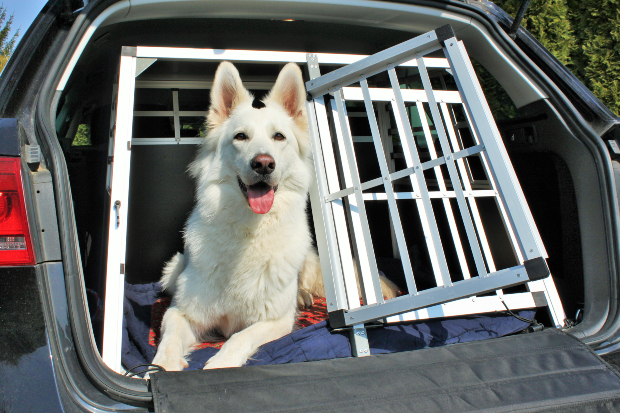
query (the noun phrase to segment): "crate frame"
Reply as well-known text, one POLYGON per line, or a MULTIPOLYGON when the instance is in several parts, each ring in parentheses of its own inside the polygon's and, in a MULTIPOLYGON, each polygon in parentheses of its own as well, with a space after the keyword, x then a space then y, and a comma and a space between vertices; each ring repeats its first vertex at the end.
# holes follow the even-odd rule
MULTIPOLYGON (((127 227, 131 148, 135 145, 199 144, 202 138, 181 138, 179 132, 179 116, 199 116, 207 112, 179 112, 178 95, 173 93, 174 108, 171 113, 159 114, 134 111, 134 95, 136 87, 210 89, 211 82, 150 82, 137 79, 142 72, 157 60, 196 61, 226 61, 249 63, 281 63, 296 62, 307 67, 310 79, 307 88, 314 100, 307 102, 317 181, 312 183, 310 190, 311 203, 326 290, 327 305, 331 323, 335 326, 354 326, 358 337, 366 338, 363 323, 370 320, 382 319, 391 322, 471 314, 504 310, 504 302, 512 309, 549 306, 555 325, 562 326, 564 318, 561 303, 551 277, 528 283, 529 292, 503 295, 501 288, 549 274, 543 259, 544 249, 528 209, 521 212, 529 228, 530 237, 525 242, 525 249, 520 245, 522 265, 491 277, 485 276, 484 288, 463 287, 455 296, 430 298, 430 294, 417 294, 384 302, 380 293, 377 297, 378 275, 375 262, 371 273, 362 267, 361 273, 366 299, 363 306, 349 291, 356 291, 352 259, 341 262, 335 227, 336 223, 347 232, 346 222, 337 218, 338 200, 342 197, 353 198, 363 206, 368 197, 353 189, 328 190, 327 174, 330 160, 322 144, 323 135, 319 133, 326 118, 324 94, 335 91, 328 75, 339 71, 355 78, 363 68, 369 77, 368 62, 378 63, 381 53, 373 56, 269 51, 203 49, 131 46, 122 48, 117 84, 113 88, 113 104, 109 147, 108 190, 110 194, 109 229, 102 360, 115 371, 121 372, 121 347, 127 227), (132 137, 133 116, 170 116, 174 118, 175 137, 148 139, 132 137), (323 65, 349 65, 320 78, 319 63, 323 65), (482 291, 498 291, 496 296, 455 299, 474 296, 482 291), (427 297, 412 304, 410 298, 427 297), (530 247, 535 253, 525 251, 530 247), (345 316, 354 317, 350 322, 345 316)), ((391 71, 395 66, 416 67, 454 68, 454 53, 446 59, 416 56, 420 51, 438 50, 442 31, 438 29, 396 46, 400 57, 394 61, 394 48, 389 49, 391 71)), ((438 158, 412 167, 430 168, 449 163, 453 169, 462 168, 462 157, 478 152, 484 154, 488 149, 485 141, 483 149, 480 145, 453 153, 459 164, 438 158)), ((389 148, 389 142, 382 141, 377 128, 373 128, 373 137, 347 137, 352 143, 372 140, 377 148, 389 148)), ((509 170, 501 178, 517 182, 516 196, 509 196, 509 200, 526 203, 508 160, 509 170)), ((402 247, 402 227, 392 232, 400 257, 407 252, 402 247)), ((336 109, 332 114, 341 117, 345 112, 343 96, 335 94, 336 109)), ((495 139, 499 139, 500 159, 508 159, 495 125, 491 121, 495 139)), ((266 90, 272 83, 248 83, 246 87, 266 90)), ((488 107, 476 109, 474 120, 490 114, 488 107)), ((344 87, 344 99, 351 99, 355 90, 344 87)), ((362 98, 367 102, 375 92, 365 89, 362 98)), ((444 270, 437 279, 450 286, 444 270)), ((411 91, 421 99, 424 95, 434 97, 425 91, 411 91)), ((464 202, 466 196, 462 193, 449 194, 464 202)), ((404 171, 384 175, 391 181, 404 171)), ((364 343, 353 340, 354 348, 364 349, 364 343)), ((406 123, 400 122, 397 126, 407 135, 406 123)), ((466 198, 471 204, 480 192, 466 198)), ((454 92, 444 93, 446 104, 454 92)), ((465 52, 459 45, 457 57, 465 52)), ((387 202, 395 200, 393 190, 387 202)), ((479 88, 466 94, 482 93, 479 88)), ((383 71, 385 63, 378 64, 383 71)), ((470 66, 466 71, 473 73, 470 66)), ((461 57, 458 64, 464 64, 461 57)))

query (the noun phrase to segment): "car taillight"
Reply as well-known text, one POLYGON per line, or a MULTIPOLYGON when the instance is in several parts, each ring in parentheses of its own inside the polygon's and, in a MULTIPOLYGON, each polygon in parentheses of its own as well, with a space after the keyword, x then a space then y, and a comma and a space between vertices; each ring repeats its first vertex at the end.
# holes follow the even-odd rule
POLYGON ((0 162, 0 266, 25 265, 34 265, 35 261, 25 206, 25 201, 22 183, 20 158, 1 157, 0 162))

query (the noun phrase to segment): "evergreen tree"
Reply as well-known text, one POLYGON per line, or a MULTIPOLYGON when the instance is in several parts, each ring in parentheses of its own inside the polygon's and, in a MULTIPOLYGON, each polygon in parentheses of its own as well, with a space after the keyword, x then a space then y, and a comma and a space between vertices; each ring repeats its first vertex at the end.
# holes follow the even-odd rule
POLYGON ((11 36, 10 36, 12 21, 13 23, 13 14, 7 19, 7 10, 5 6, 0 6, 0 27, 3 27, 0 31, 0 72, 2 71, 13 51, 17 39, 19 35, 19 29, 11 36))
POLYGON ((571 60, 571 55, 575 46, 575 39, 569 18, 569 8, 566 0, 533 0, 530 5, 524 27, 535 37, 564 65, 570 66, 571 60))
POLYGON ((586 86, 604 103, 616 114, 620 114, 620 0, 592 0, 585 2, 569 0, 572 24, 575 29, 576 39, 576 46, 573 52, 575 64, 573 70, 586 86))
MULTIPOLYGON (((532 0, 524 18, 522 25, 565 65, 606 105, 617 114, 620 114, 620 0, 532 0)), ((494 0, 496 4, 514 17, 520 5, 520 0, 494 0)))
MULTIPOLYGON (((575 46, 575 39, 570 18, 571 17, 569 7, 566 0, 532 0, 521 25, 535 37, 564 65, 570 65, 571 61, 571 55, 575 46)), ((494 2, 514 18, 522 1, 519 0, 495 0, 494 2)))

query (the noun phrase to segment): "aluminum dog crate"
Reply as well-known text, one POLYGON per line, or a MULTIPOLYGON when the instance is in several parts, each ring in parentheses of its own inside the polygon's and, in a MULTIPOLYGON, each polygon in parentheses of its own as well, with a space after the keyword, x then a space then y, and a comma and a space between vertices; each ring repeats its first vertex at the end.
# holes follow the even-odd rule
MULTIPOLYGON (((129 197, 132 148, 139 145, 197 145, 203 138, 182 136, 182 116, 205 117, 207 110, 181 110, 179 90, 207 90, 212 86, 209 80, 151 82, 139 76, 156 61, 195 62, 217 62, 227 60, 235 63, 284 64, 292 61, 307 67, 310 80, 306 86, 312 98, 307 104, 317 177, 310 194, 318 248, 326 287, 327 305, 332 326, 355 326, 358 337, 364 336, 363 323, 379 319, 391 322, 498 311, 548 306, 555 326, 563 325, 564 315, 560 301, 544 260, 546 253, 464 47, 447 27, 432 31, 373 56, 289 52, 146 47, 123 47, 113 108, 109 154, 108 189, 111 193, 103 345, 103 362, 118 372, 120 366, 129 197), (401 261, 408 289, 405 295, 384 302, 378 282, 379 275, 365 203, 388 202, 393 255, 401 261), (493 199, 517 264, 497 270, 476 200, 493 199), (435 284, 423 290, 418 288, 401 220, 406 216, 420 220, 435 284), (154 88, 170 91, 173 111, 134 110, 135 89, 154 88), (154 138, 134 136, 135 117, 167 116, 173 120, 172 135, 154 138), (373 145, 381 176, 361 182, 356 160, 356 146, 373 145), (428 71, 440 72, 455 79, 459 90, 434 90, 428 71), (422 80, 423 89, 401 89, 396 70, 408 69, 422 80), (457 253, 459 280, 454 280, 454 269, 449 268, 444 250, 449 240, 457 253), (439 232, 436 219, 437 207, 431 200, 439 200, 448 222, 449 234, 439 232), (369 87, 368 80, 387 70, 391 88, 369 87), (352 117, 369 123, 370 134, 352 134, 350 127, 352 117), (472 169, 476 160, 484 168, 486 187, 478 185, 472 169), (394 191, 394 180, 409 179, 412 190, 405 192, 394 191), (504 294, 502 288, 527 282, 527 291, 504 294), (354 265, 360 269, 362 304, 356 284, 354 265), (398 203, 407 199, 416 206, 406 212, 398 203), (393 155, 400 155, 406 167, 399 169, 393 155), (364 111, 353 111, 351 106, 363 102, 364 111), (465 131, 469 131, 473 144, 465 145, 465 131), (321 77, 320 69, 340 67, 321 77), (430 159, 422 163, 420 148, 430 159), (455 111, 467 118, 456 122, 455 111), (372 188, 382 188, 385 192, 368 192, 372 188), (438 56, 443 46, 447 56, 438 56), (402 153, 396 153, 394 146, 402 147, 402 153)), ((243 82, 248 89, 267 90, 273 83, 268 81, 243 82)))

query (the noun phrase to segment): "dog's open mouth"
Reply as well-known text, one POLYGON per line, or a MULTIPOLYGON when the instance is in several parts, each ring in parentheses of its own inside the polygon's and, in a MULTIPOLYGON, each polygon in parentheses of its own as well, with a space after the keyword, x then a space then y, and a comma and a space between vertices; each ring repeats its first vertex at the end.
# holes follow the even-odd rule
POLYGON ((274 199, 274 195, 277 190, 278 186, 269 186, 266 182, 261 182, 251 185, 246 185, 238 178, 239 187, 244 195, 247 199, 250 207, 256 214, 265 214, 271 209, 274 199))

